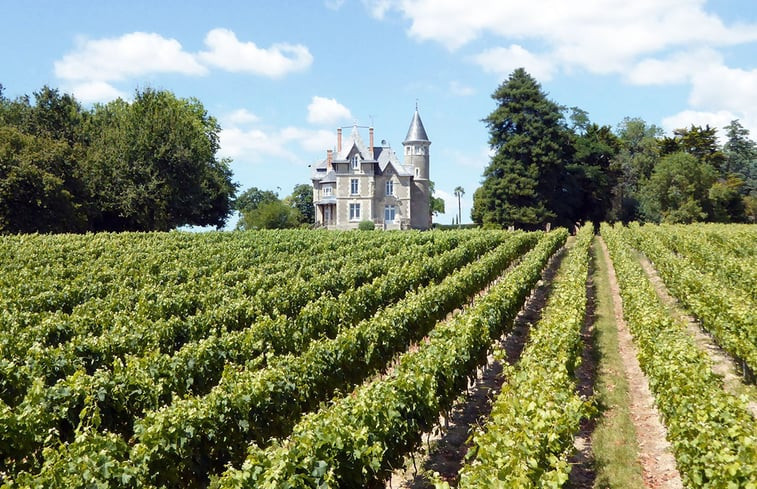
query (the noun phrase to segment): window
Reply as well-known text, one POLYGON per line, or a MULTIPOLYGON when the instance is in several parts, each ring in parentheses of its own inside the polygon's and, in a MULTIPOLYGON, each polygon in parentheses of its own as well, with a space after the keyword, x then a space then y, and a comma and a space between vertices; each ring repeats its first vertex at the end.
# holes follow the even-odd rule
POLYGON ((406 155, 410 155, 411 153, 411 148, 410 146, 406 146, 405 149, 405 153, 406 155))
POLYGON ((415 177, 420 177, 420 168, 416 167, 415 170, 415 177))
POLYGON ((386 205, 385 208, 385 212, 384 221, 387 222, 391 222, 395 221, 396 214, 396 210, 394 205, 386 205))
POLYGON ((332 194, 332 187, 330 186, 327 186, 323 187, 323 195, 326 196, 331 196, 332 194))
POLYGON ((355 170, 359 169, 360 165, 360 158, 358 154, 355 154, 352 158, 352 169, 356 169, 355 170))
POLYGON ((350 193, 354 195, 359 193, 359 180, 356 178, 350 180, 350 193))
POLYGON ((385 195, 388 196, 394 195, 393 194, 393 181, 391 180, 387 180, 386 183, 385 195))
POLYGON ((360 208, 361 204, 359 203, 350 203, 349 205, 350 219, 351 221, 355 221, 360 220, 360 208))

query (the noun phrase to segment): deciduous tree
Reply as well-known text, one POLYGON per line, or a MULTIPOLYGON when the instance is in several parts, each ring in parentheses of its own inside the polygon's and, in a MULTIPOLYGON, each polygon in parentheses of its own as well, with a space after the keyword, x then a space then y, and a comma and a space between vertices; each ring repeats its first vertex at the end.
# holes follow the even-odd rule
POLYGON ((290 204, 297 209, 301 216, 301 222, 305 224, 313 224, 315 221, 315 210, 313 200, 313 187, 308 184, 297 184, 294 188, 290 198, 290 204))
POLYGON ((93 219, 94 229, 123 230, 167 230, 184 225, 213 226, 222 227, 231 211, 231 202, 236 191, 236 185, 232 183, 228 161, 217 159, 219 126, 197 99, 179 99, 169 92, 149 89, 136 94, 132 104, 119 99, 108 104, 95 107, 89 126, 91 140, 86 162, 87 182, 95 205, 100 213, 93 219))
POLYGON ((677 152, 664 156, 654 169, 650 178, 642 187, 641 198, 641 209, 646 220, 657 222, 686 223, 705 220, 710 213, 709 190, 717 178, 717 173, 712 166, 699 160, 694 156, 686 152, 677 152))

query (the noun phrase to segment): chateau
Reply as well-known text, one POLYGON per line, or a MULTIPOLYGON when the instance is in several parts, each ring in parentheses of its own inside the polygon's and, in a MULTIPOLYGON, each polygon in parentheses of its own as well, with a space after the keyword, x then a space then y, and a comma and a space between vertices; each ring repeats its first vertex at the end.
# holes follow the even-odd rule
POLYGON ((416 107, 403 147, 404 158, 402 162, 384 139, 379 146, 374 146, 374 129, 370 126, 368 146, 362 141, 357 125, 353 126, 348 139, 343 141, 342 128, 337 129, 336 150, 327 150, 325 159, 312 167, 313 197, 316 213, 315 224, 331 229, 356 229, 360 221, 371 220, 378 229, 427 229, 431 226, 429 164, 429 140, 416 107))

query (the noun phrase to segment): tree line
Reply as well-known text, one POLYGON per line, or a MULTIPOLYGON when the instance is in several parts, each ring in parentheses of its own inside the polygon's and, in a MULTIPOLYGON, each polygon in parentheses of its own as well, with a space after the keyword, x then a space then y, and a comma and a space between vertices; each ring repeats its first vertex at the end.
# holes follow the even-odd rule
POLYGON ((757 217, 757 144, 749 138, 749 132, 735 119, 725 128, 725 143, 719 145, 716 128, 695 126, 674 131, 672 136, 664 136, 661 129, 638 118, 626 118, 615 128, 590 122, 587 111, 575 107, 567 109, 548 99, 536 80, 521 68, 516 70, 492 94, 498 106, 483 120, 487 126, 494 155, 484 171, 482 184, 475 192, 471 219, 479 225, 497 227, 540 228, 547 224, 570 225, 580 221, 631 221, 688 223, 698 221, 733 222, 754 222, 757 217))
POLYGON ((228 160, 218 158, 220 126, 197 99, 180 99, 168 90, 137 90, 131 102, 120 99, 85 110, 73 96, 46 86, 31 96, 25 95, 12 100, 5 97, 0 84, 0 233, 170 230, 185 225, 222 227, 231 213, 237 186, 233 182, 228 160))

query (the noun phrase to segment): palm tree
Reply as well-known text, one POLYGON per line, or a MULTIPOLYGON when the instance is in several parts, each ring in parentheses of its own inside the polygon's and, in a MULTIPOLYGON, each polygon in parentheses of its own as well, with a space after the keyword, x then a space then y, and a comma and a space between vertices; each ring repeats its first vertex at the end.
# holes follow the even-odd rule
POLYGON ((457 197, 458 201, 458 227, 462 226, 461 225, 461 198, 465 193, 464 189, 460 186, 457 186, 454 190, 454 195, 457 197))

